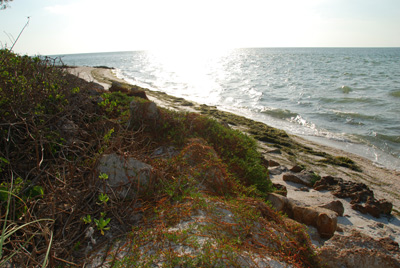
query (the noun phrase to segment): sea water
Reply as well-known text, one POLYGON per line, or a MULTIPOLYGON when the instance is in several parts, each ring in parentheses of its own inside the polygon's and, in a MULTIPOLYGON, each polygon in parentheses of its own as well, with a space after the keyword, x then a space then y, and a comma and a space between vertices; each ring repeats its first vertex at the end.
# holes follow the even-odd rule
POLYGON ((400 170, 400 48, 253 48, 207 51, 186 49, 171 51, 145 51, 59 55, 65 64, 81 66, 105 66, 114 67, 118 76, 134 84, 205 104, 246 116, 303 137, 361 155, 387 168, 400 170))

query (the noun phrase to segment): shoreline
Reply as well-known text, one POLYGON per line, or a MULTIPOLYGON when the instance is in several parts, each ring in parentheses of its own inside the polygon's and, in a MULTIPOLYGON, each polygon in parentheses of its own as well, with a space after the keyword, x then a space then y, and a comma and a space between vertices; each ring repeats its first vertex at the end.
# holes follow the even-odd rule
MULTIPOLYGON (((341 234, 350 234, 353 229, 376 238, 390 237, 400 244, 400 171, 391 170, 377 166, 369 159, 335 148, 308 140, 303 137, 289 134, 261 123, 229 112, 218 110, 216 107, 198 104, 181 98, 171 96, 165 93, 146 89, 146 93, 149 99, 161 107, 178 111, 195 112, 209 115, 233 127, 252 134, 252 136, 262 135, 262 132, 271 132, 277 139, 273 141, 259 141, 259 147, 266 160, 277 162, 278 167, 270 167, 270 171, 274 170, 274 174, 270 173, 272 182, 281 184, 286 186, 288 191, 288 197, 296 200, 300 200, 309 206, 320 205, 339 199, 328 192, 319 192, 312 189, 308 191, 302 191, 298 184, 287 182, 282 180, 283 171, 279 173, 279 169, 287 170, 296 165, 301 165, 321 176, 331 175, 349 181, 365 183, 374 192, 376 199, 385 199, 393 204, 392 216, 377 218, 363 214, 350 208, 349 200, 340 199, 346 209, 343 217, 338 217, 338 222, 342 230, 341 234), (348 167, 332 164, 328 162, 323 162, 326 158, 319 156, 323 153, 334 157, 345 157, 354 161, 361 171, 354 170, 348 167)), ((109 89, 112 80, 129 85, 125 80, 119 78, 109 69, 90 67, 76 67, 70 72, 88 81, 98 83, 109 89)), ((314 241, 317 246, 325 241, 314 241)), ((310 227, 311 235, 314 228, 310 227)))

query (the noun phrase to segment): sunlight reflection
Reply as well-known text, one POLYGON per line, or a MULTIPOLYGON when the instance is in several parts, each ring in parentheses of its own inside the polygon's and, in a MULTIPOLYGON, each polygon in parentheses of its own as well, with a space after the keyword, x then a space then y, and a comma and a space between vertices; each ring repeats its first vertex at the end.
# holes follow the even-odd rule
POLYGON ((221 75, 222 67, 221 58, 229 55, 231 49, 212 49, 190 48, 184 48, 180 47, 175 49, 166 49, 154 50, 150 52, 154 61, 162 68, 164 76, 163 79, 165 84, 172 83, 176 80, 186 84, 186 88, 175 89, 173 93, 184 97, 189 95, 193 100, 208 98, 210 104, 218 102, 218 93, 221 89, 217 78, 221 75))

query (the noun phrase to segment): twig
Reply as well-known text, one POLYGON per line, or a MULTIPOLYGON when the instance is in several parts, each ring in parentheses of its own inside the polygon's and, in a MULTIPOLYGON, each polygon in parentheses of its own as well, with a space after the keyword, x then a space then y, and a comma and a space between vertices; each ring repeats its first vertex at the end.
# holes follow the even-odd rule
POLYGON ((30 16, 28 16, 27 19, 28 19, 25 25, 20 32, 17 38, 14 42, 11 48, 10 49, 11 52, 13 48, 19 39, 21 35, 25 29, 28 25, 30 20, 30 16))

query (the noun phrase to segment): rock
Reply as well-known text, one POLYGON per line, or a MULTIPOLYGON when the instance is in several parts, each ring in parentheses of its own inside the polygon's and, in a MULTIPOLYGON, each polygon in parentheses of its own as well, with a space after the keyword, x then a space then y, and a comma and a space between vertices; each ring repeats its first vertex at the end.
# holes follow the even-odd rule
POLYGON ((268 163, 269 167, 274 167, 279 166, 281 165, 277 162, 273 160, 269 160, 268 163))
POLYGON ((338 200, 336 200, 324 205, 318 206, 320 207, 328 209, 333 211, 337 213, 339 217, 340 216, 343 216, 344 212, 344 207, 342 202, 338 200))
POLYGON ((337 228, 337 214, 334 212, 327 209, 322 208, 318 207, 309 207, 293 206, 293 219, 302 223, 316 227, 320 236, 324 238, 329 238, 333 236, 337 228))
POLYGON ((122 83, 116 81, 112 81, 111 87, 109 89, 110 92, 120 92, 125 93, 129 90, 127 88, 122 85, 124 84, 120 84, 122 83))
POLYGON ((393 204, 383 199, 379 200, 374 199, 373 197, 369 197, 364 205, 358 203, 352 204, 352 208, 355 210, 359 211, 364 214, 369 214, 377 218, 379 218, 381 214, 383 214, 390 215, 392 210, 393 204))
POLYGON ((303 170, 302 172, 295 175, 291 173, 287 173, 283 175, 283 180, 286 181, 293 182, 295 183, 304 185, 308 187, 312 187, 313 181, 316 175, 312 172, 310 172, 303 170))
POLYGON ((324 238, 329 238, 333 236, 337 228, 337 216, 336 212, 324 208, 318 207, 307 207, 297 204, 292 200, 280 195, 274 193, 270 193, 267 197, 267 201, 269 201, 271 205, 275 210, 280 212, 285 213, 291 218, 298 222, 308 225, 316 227, 320 236, 324 238))
POLYGON ((153 169, 151 166, 144 163, 133 158, 127 158, 114 154, 106 154, 101 157, 98 164, 97 170, 99 174, 104 173, 108 175, 108 179, 104 180, 105 186, 103 190, 102 186, 100 190, 108 194, 111 199, 113 195, 118 198, 126 199, 125 198, 131 199, 135 197, 138 189, 142 190, 148 186, 151 179, 153 169))
POLYGON ((379 218, 382 213, 388 215, 391 213, 393 205, 389 202, 383 199, 379 200, 375 199, 373 191, 369 187, 363 183, 358 183, 349 181, 345 181, 342 179, 329 176, 325 176, 320 180, 315 183, 314 188, 316 190, 330 190, 335 197, 346 198, 350 198, 353 209, 365 214, 369 214, 375 217, 379 218))
POLYGON ((272 207, 277 211, 281 212, 286 213, 289 208, 289 203, 287 198, 281 195, 274 193, 269 193, 267 197, 267 201, 269 201, 272 207))
POLYGON ((279 175, 283 173, 283 172, 287 172, 289 170, 285 167, 283 166, 280 166, 276 167, 269 169, 269 174, 274 175, 279 175))
POLYGON ((121 83, 114 81, 113 81, 111 86, 109 89, 110 92, 119 92, 127 94, 129 96, 139 97, 143 99, 148 100, 148 98, 145 91, 141 89, 142 88, 136 86, 129 88, 121 83))
POLYGON ((384 239, 376 240, 366 235, 354 231, 350 236, 336 235, 329 240, 325 242, 324 246, 322 246, 318 252, 320 259, 330 268, 337 267, 360 268, 358 267, 378 268, 385 267, 389 268, 400 267, 400 262, 399 258, 400 254, 399 247, 397 243, 388 238, 384 239))
POLYGON ((273 183, 273 187, 277 190, 274 192, 278 194, 286 197, 287 195, 287 190, 286 186, 279 184, 273 183))
POLYGON ((161 146, 154 150, 150 157, 153 158, 171 158, 177 155, 178 153, 178 152, 174 146, 161 146))
POLYGON ((303 169, 301 166, 297 165, 293 166, 290 170, 291 172, 298 173, 304 170, 303 169))
POLYGON ((137 129, 142 126, 149 127, 155 127, 160 119, 160 112, 157 106, 154 102, 146 101, 133 100, 130 104, 130 117, 128 125, 128 129, 137 129))
POLYGON ((132 87, 126 94, 129 96, 137 97, 147 100, 149 100, 145 91, 140 89, 136 87, 132 87))
POLYGON ((267 153, 272 154, 281 154, 281 150, 277 148, 275 149, 274 149, 267 151, 267 153))

